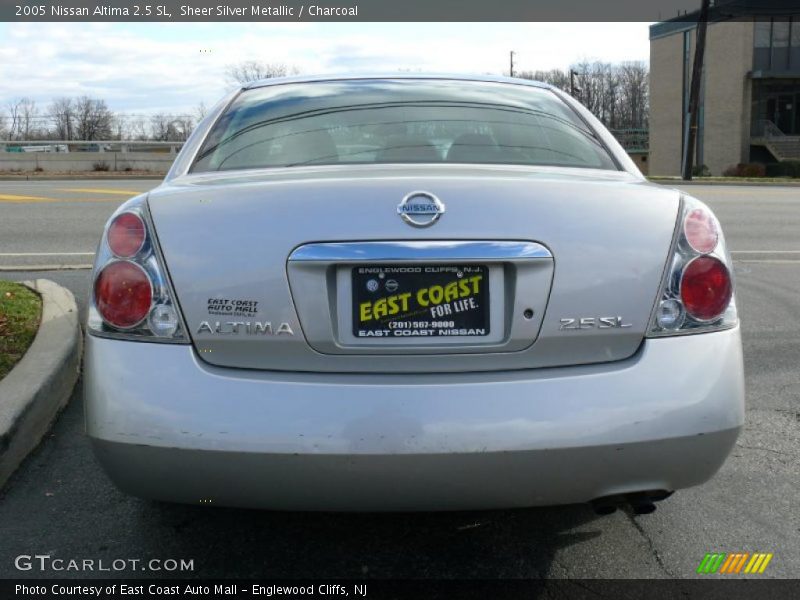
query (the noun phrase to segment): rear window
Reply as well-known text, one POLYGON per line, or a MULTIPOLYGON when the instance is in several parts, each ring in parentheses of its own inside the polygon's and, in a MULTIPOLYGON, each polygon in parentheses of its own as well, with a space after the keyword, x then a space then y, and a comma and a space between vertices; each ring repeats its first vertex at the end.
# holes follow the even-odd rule
POLYGON ((407 163, 476 163, 556 166, 617 169, 611 157, 589 129, 565 103, 549 90, 527 86, 467 81, 421 80, 346 80, 273 85, 241 92, 211 129, 192 168, 194 172, 311 165, 407 163))

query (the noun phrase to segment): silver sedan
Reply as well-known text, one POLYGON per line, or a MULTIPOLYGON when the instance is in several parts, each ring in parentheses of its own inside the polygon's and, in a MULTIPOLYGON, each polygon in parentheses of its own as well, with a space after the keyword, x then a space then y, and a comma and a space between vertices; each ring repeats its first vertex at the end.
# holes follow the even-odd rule
POLYGON ((573 98, 547 85, 512 79, 389 75, 385 77, 277 79, 250 85, 225 98, 195 131, 160 187, 124 203, 108 222, 97 253, 87 328, 85 378, 86 422, 96 453, 109 476, 123 490, 141 497, 186 503, 298 510, 449 510, 591 502, 601 514, 627 503, 642 514, 675 490, 704 483, 718 470, 733 446, 745 418, 742 353, 730 258, 718 221, 706 205, 678 191, 649 184, 608 131, 573 98))

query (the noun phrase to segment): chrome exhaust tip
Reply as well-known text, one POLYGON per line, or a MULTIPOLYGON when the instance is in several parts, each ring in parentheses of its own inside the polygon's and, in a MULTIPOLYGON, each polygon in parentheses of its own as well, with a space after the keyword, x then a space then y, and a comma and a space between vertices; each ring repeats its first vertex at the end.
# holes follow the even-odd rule
POLYGON ((613 495, 596 498, 590 501, 590 505, 595 513, 600 516, 606 516, 614 513, 617 509, 625 506, 629 506, 634 514, 639 515, 650 514, 656 511, 656 507, 655 502, 663 500, 672 495, 673 491, 661 490, 649 490, 647 491, 613 495))

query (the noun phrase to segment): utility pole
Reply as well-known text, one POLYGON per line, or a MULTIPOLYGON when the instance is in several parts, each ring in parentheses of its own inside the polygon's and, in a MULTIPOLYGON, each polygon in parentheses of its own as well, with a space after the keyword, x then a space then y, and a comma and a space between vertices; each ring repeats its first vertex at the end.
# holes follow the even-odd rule
POLYGON ((509 71, 510 77, 514 78, 514 57, 515 51, 511 50, 513 51, 510 51, 510 67, 509 71))
POLYGON ((692 169, 694 161, 694 154, 697 132, 700 88, 702 77, 709 6, 709 0, 702 0, 696 36, 696 44, 692 75, 688 112, 685 116, 684 131, 684 142, 682 166, 682 179, 688 181, 692 180, 692 169))
POLYGON ((581 90, 575 86, 575 78, 578 74, 577 72, 570 68, 570 94, 573 98, 577 97, 577 93, 581 90))

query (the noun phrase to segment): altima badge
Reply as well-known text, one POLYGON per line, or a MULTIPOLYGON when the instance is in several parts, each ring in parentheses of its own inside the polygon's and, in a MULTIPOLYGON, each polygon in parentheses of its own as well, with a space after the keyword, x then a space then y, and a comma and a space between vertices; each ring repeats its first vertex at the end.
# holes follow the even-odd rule
POLYGON ((207 321, 202 321, 197 330, 198 334, 203 333, 223 335, 234 335, 242 333, 249 335, 286 335, 293 336, 294 333, 289 323, 282 322, 275 330, 271 322, 251 321, 233 321, 223 322, 217 321, 212 324, 207 321))
POLYGON ((415 191, 406 195, 397 207, 397 212, 406 223, 415 227, 427 227, 432 225, 445 213, 446 207, 436 196, 430 193, 422 191, 415 191))

